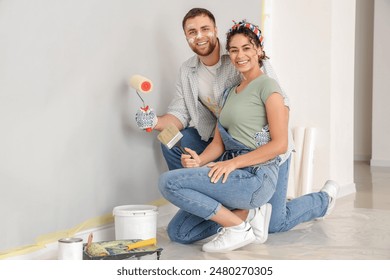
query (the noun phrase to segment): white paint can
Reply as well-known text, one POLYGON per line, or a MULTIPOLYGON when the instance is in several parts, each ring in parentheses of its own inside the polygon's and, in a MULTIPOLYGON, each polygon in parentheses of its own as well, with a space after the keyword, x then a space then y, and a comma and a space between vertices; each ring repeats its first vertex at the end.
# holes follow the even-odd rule
POLYGON ((82 260, 83 258, 83 239, 81 238, 63 238, 58 240, 58 259, 61 260, 82 260))
POLYGON ((113 209, 113 213, 115 222, 115 236, 116 240, 131 239, 145 239, 156 238, 158 207, 151 205, 121 205, 123 206, 118 206, 113 209))

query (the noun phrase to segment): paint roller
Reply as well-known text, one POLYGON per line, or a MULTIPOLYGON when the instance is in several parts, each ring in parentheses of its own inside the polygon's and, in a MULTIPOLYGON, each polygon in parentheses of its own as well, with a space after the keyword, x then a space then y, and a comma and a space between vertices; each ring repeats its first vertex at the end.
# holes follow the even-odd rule
POLYGON ((137 74, 132 76, 131 76, 128 81, 130 87, 134 88, 135 89, 138 96, 141 100, 143 103, 143 107, 140 108, 141 111, 137 112, 137 116, 140 121, 141 125, 141 127, 145 127, 146 132, 151 132, 152 130, 149 123, 150 122, 150 118, 149 117, 145 117, 145 115, 154 114, 147 104, 146 105, 143 99, 140 94, 141 93, 145 94, 150 93, 153 89, 153 84, 151 80, 141 75, 137 74))
POLYGON ((129 80, 129 86, 135 89, 138 96, 141 100, 143 103, 144 107, 140 109, 142 109, 146 112, 149 107, 150 106, 146 106, 144 101, 139 92, 144 93, 149 93, 151 92, 153 88, 153 84, 150 80, 143 76, 136 74, 138 75, 133 75, 129 80))
POLYGON ((132 243, 129 243, 124 246, 124 242, 127 240, 121 240, 109 242, 103 242, 102 243, 96 242, 91 243, 87 246, 86 251, 90 256, 95 257, 104 257, 112 255, 115 255, 115 248, 118 253, 122 253, 125 251, 129 251, 142 248, 149 246, 157 246, 157 238, 152 238, 144 240, 136 241, 132 243), (105 243, 108 244, 104 246, 105 243))
POLYGON ((85 250, 88 255, 92 257, 106 257, 111 255, 120 254, 124 253, 125 251, 129 251, 150 246, 157 246, 157 238, 152 238, 144 240, 120 240, 105 242, 106 241, 100 242, 93 242, 93 233, 90 233, 88 239, 85 250))
POLYGON ((147 78, 137 74, 138 75, 133 75, 129 80, 129 85, 137 91, 137 93, 140 92, 145 93, 149 93, 152 91, 153 87, 151 80, 147 79, 147 78))

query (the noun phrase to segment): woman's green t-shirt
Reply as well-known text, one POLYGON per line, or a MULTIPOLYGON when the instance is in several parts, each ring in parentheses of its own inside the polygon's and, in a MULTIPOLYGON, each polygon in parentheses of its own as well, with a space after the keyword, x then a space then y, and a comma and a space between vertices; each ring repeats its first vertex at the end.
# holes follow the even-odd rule
POLYGON ((221 124, 233 138, 250 148, 255 149, 259 146, 256 140, 256 134, 267 129, 268 123, 265 104, 269 96, 273 93, 281 93, 280 87, 276 81, 264 74, 249 83, 247 87, 238 94, 236 92, 236 87, 233 87, 229 92, 219 117, 219 120, 221 124))

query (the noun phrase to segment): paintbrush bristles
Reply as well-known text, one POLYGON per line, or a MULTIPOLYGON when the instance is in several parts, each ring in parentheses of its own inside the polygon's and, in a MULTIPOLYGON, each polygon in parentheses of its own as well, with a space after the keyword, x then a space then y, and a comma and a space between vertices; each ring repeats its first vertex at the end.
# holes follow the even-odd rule
POLYGON ((157 137, 160 142, 165 145, 170 149, 180 140, 183 136, 179 130, 176 126, 171 124, 172 125, 169 125, 159 133, 157 137))

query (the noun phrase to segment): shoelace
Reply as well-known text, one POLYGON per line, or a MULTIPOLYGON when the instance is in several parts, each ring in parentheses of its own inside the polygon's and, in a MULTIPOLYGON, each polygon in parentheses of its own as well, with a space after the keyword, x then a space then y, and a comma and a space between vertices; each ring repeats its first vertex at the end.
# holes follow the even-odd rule
MULTIPOLYGON (((229 230, 223 227, 220 227, 217 231, 217 236, 211 241, 214 242, 216 244, 218 244, 223 245, 224 243, 224 239, 222 237, 223 234, 229 230)), ((252 228, 250 227, 245 231, 248 231, 252 228)))
POLYGON ((222 227, 220 227, 219 229, 218 227, 217 234, 217 236, 213 239, 216 240, 217 239, 226 232, 226 228, 222 227))
POLYGON ((223 243, 222 241, 223 239, 221 238, 224 233, 226 232, 226 228, 222 227, 220 227, 219 229, 218 227, 217 234, 217 235, 212 241, 216 243, 223 243))

